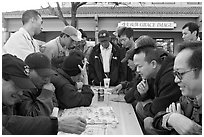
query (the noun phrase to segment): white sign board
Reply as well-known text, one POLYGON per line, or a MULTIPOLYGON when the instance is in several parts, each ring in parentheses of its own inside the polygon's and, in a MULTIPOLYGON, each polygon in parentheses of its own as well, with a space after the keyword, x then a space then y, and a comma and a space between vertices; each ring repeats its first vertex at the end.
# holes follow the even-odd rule
POLYGON ((122 26, 134 28, 144 28, 159 29, 174 29, 176 27, 176 23, 172 22, 144 22, 138 21, 140 22, 132 21, 122 21, 118 23, 118 26, 122 26))

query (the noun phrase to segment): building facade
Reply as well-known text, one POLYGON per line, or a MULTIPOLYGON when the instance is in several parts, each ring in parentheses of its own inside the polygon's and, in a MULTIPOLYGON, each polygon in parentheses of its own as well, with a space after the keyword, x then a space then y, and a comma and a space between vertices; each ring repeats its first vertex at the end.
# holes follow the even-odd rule
MULTIPOLYGON (((119 5, 114 5, 116 4, 105 2, 107 3, 91 3, 81 6, 77 11, 77 16, 78 20, 77 27, 83 29, 86 33, 88 37, 88 40, 97 42, 97 35, 99 30, 106 29, 112 34, 115 30, 117 26, 121 26, 132 27, 134 30, 134 39, 136 39, 142 35, 148 35, 154 38, 159 42, 164 43, 163 45, 170 45, 172 51, 176 51, 176 45, 182 41, 182 28, 184 24, 191 21, 197 23, 200 27, 200 38, 202 38, 202 3, 198 2, 135 2, 123 3, 119 5)), ((41 13, 43 20, 43 32, 35 37, 39 40, 46 42, 56 37, 60 34, 60 30, 65 26, 62 21, 57 18, 56 16, 52 15, 48 9, 36 9, 41 13)), ((5 43, 8 38, 11 34, 19 29, 22 25, 21 18, 23 11, 15 11, 13 12, 9 12, 3 13, 3 43, 5 43)), ((62 3, 62 12, 64 16, 69 23, 71 22, 71 8, 69 7, 69 3, 62 3)))

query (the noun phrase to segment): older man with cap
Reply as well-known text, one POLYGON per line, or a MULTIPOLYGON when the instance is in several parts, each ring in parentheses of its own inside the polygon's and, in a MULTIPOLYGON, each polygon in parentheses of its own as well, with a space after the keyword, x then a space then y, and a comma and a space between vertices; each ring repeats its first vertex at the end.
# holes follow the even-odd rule
POLYGON ((57 106, 57 101, 53 99, 55 99, 55 95, 54 93, 55 89, 54 84, 50 83, 50 79, 52 75, 56 74, 56 72, 51 69, 51 63, 48 57, 42 53, 38 52, 39 53, 33 53, 27 56, 25 60, 25 63, 29 66, 30 70, 29 76, 36 88, 35 89, 31 89, 31 92, 25 91, 24 92, 22 97, 22 101, 16 105, 18 109, 17 113, 21 115, 36 116, 43 115, 50 116, 53 110, 54 106, 57 106))
POLYGON ((52 64, 54 68, 58 68, 61 67, 64 57, 68 55, 69 54, 69 50, 73 48, 73 42, 76 41, 80 41, 82 40, 81 36, 82 36, 81 32, 79 31, 75 28, 71 26, 65 26, 61 32, 60 36, 59 36, 56 38, 41 46, 44 48, 44 51, 42 51, 51 61, 52 64))
POLYGON ((106 30, 101 30, 98 34, 99 42, 93 49, 89 59, 89 80, 90 84, 97 85, 104 85, 103 80, 103 79, 107 77, 110 78, 110 86, 115 86, 125 79, 124 68, 123 64, 121 62, 121 56, 119 47, 115 45, 110 43, 110 36, 108 31, 106 30))
POLYGON ((21 100, 21 96, 23 93, 23 91, 35 88, 34 84, 32 82, 28 77, 29 73, 29 67, 20 59, 16 57, 9 54, 6 54, 2 56, 2 133, 3 135, 7 134, 20 135, 42 135, 57 134, 59 130, 60 131, 71 133, 81 134, 85 129, 86 125, 86 120, 80 117, 65 117, 61 118, 45 116, 38 116, 34 117, 18 115, 16 114, 17 108, 16 110, 15 104, 21 100))

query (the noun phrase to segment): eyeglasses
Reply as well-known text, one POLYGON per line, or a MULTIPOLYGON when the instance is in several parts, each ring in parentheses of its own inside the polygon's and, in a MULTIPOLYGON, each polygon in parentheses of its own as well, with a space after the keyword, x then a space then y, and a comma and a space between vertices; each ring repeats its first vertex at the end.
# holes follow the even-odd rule
POLYGON ((181 72, 175 71, 173 71, 174 76, 178 78, 180 80, 182 80, 184 75, 189 72, 194 71, 198 68, 194 68, 189 70, 179 73, 181 72))

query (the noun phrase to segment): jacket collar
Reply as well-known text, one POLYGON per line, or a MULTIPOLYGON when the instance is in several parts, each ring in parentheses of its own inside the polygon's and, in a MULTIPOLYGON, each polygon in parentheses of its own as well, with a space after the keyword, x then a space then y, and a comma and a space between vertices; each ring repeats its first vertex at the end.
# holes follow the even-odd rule
POLYGON ((70 76, 61 69, 60 68, 56 70, 59 74, 69 81, 72 85, 75 85, 77 83, 73 81, 70 76))

